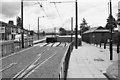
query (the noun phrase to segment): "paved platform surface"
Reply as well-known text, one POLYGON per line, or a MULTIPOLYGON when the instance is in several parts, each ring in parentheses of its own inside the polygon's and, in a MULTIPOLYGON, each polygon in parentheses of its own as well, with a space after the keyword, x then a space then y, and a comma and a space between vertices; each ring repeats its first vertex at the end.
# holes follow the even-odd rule
POLYGON ((67 78, 101 78, 105 80, 108 80, 104 74, 103 73, 109 72, 111 75, 112 71, 114 75, 117 76, 118 76, 118 62, 117 64, 118 58, 118 54, 116 52, 112 52, 115 54, 113 54, 113 58, 112 62, 109 58, 110 54, 109 55, 109 51, 108 49, 104 49, 99 47, 97 47, 93 45, 87 44, 83 42, 82 41, 82 46, 79 46, 78 49, 74 49, 72 53, 71 54, 69 66, 67 78), (114 73, 112 70, 114 67, 114 73), (115 70, 116 68, 116 72, 115 70))

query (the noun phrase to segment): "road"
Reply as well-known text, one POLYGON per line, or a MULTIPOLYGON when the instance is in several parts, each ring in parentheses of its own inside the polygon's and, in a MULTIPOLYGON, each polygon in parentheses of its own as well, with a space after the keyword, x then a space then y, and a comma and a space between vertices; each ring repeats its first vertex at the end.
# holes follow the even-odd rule
POLYGON ((1 62, 2 60, 2 70, 1 68, 0 72, 2 72, 2 78, 22 78, 33 77, 37 77, 41 78, 42 77, 46 77, 42 75, 43 76, 36 76, 33 74, 37 74, 33 72, 41 72, 41 74, 45 74, 46 74, 48 78, 52 76, 49 75, 53 74, 52 72, 48 75, 49 70, 48 69, 46 73, 45 73, 46 69, 41 69, 44 70, 44 71, 39 70, 41 66, 45 65, 44 68, 47 67, 54 72, 56 71, 61 61, 61 60, 65 53, 67 49, 69 44, 67 43, 53 43, 47 44, 48 43, 44 43, 40 44, 36 44, 38 45, 32 47, 16 53, 12 55, 7 56, 1 59, 0 60, 1 62), (51 65, 51 69, 50 68, 51 65))

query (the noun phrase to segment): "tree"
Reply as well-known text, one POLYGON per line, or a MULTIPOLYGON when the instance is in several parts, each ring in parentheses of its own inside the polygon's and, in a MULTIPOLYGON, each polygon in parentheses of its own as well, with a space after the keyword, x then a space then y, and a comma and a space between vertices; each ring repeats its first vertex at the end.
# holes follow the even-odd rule
POLYGON ((17 20, 17 26, 22 27, 22 20, 18 15, 17 20))
POLYGON ((44 37, 46 33, 45 32, 44 30, 42 33, 42 34, 44 37))
POLYGON ((80 25, 80 34, 90 29, 90 25, 89 27, 88 24, 85 19, 84 17, 83 20, 81 24, 80 25))
POLYGON ((112 29, 112 30, 117 27, 117 22, 114 17, 110 15, 107 20, 107 23, 105 27, 107 29, 112 29))
POLYGON ((59 28, 60 35, 66 35, 67 33, 65 29, 61 27, 62 28, 59 28))
POLYGON ((86 21, 84 17, 83 20, 81 24, 80 23, 80 28, 81 28, 85 27, 88 23, 86 21))

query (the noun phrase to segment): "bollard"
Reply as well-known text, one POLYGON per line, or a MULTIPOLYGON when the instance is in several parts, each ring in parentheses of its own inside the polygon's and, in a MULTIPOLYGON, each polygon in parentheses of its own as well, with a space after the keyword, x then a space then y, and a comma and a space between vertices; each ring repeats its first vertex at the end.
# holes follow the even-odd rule
POLYGON ((98 43, 96 43, 96 46, 98 46, 98 43))
POLYGON ((119 44, 117 44, 117 53, 119 53, 119 44))
POLYGON ((104 49, 106 49, 106 42, 104 42, 104 49))
POLYGON ((13 43, 11 44, 12 48, 12 53, 14 53, 15 48, 14 44, 16 43, 13 43))
POLYGON ((100 43, 100 48, 101 46, 101 41, 100 43))

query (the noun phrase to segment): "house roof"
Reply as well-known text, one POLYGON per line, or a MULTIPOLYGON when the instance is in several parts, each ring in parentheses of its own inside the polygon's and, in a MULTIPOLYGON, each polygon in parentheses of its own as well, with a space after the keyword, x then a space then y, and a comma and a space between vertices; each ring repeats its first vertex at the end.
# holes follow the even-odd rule
POLYGON ((85 32, 83 34, 96 32, 109 32, 109 30, 107 29, 102 28, 104 27, 95 27, 91 28, 90 30, 88 30, 85 32))
POLYGON ((91 29, 86 31, 85 33, 84 31, 84 35, 86 33, 90 33, 95 31, 98 27, 95 27, 91 28, 91 29))
POLYGON ((7 23, 6 23, 2 21, 0 21, 0 26, 7 26, 7 23))
POLYGON ((0 21, 0 27, 9 27, 18 28, 20 28, 15 25, 13 25, 3 22, 4 21, 0 21))

